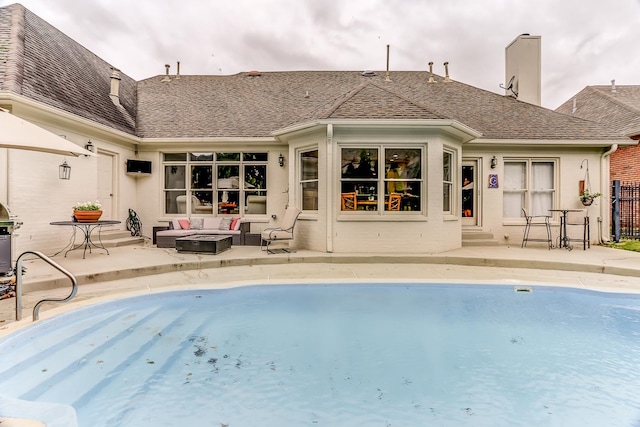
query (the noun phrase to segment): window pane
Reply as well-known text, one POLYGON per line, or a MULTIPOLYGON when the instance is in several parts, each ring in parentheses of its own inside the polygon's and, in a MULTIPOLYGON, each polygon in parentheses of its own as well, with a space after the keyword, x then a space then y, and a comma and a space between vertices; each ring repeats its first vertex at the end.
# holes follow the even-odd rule
POLYGON ((310 180, 318 179, 318 150, 312 150, 314 151, 305 152, 301 153, 301 180, 305 181, 310 180))
POLYGON ((217 189, 239 189, 239 166, 220 165, 218 166, 217 179, 217 189))
POLYGON ((377 178, 378 174, 378 150, 369 148, 343 148, 341 155, 342 178, 377 178))
POLYGON ((218 214, 237 214, 239 211, 238 205, 239 199, 239 191, 231 191, 226 190, 218 192, 218 214))
POLYGON ((266 214, 267 210, 266 209, 267 202, 267 198, 264 192, 246 192, 245 207, 245 214, 266 214))
POLYGON ((179 200, 186 200, 186 191, 165 191, 165 212, 168 214, 186 214, 186 204, 178 205, 179 196, 181 199, 179 200))
POLYGON ((504 188, 507 190, 521 190, 525 189, 525 172, 526 164, 523 162, 504 162, 504 176, 505 174, 504 188))
POLYGON ((167 165, 164 169, 165 169, 165 189, 186 189, 185 170, 185 166, 171 166, 167 165))
POLYGON ((213 212, 212 206, 213 198, 213 191, 197 191, 192 194, 194 195, 191 199, 191 213, 200 214, 212 214, 213 212))
POLYGON ((451 182, 452 180, 452 174, 451 170, 452 166, 452 154, 450 153, 444 152, 443 155, 443 181, 451 182))
POLYGON ((262 161, 266 162, 268 159, 268 154, 266 153, 243 153, 243 160, 246 161, 262 161))
POLYGON ((385 171, 388 173, 394 171, 398 175, 394 178, 421 179, 421 149, 395 148, 393 149, 385 149, 385 171))
POLYGON ((302 210, 318 210, 318 185, 317 181, 314 182, 308 182, 302 183, 302 210))
POLYGON ((244 168, 244 181, 245 189, 266 189, 266 165, 245 165, 244 168))
POLYGON ((187 153, 164 153, 164 161, 186 161, 187 157, 187 153))
POLYGON ((191 189, 212 189, 212 166, 192 166, 191 189))
POLYGON ((240 153, 216 153, 216 157, 217 161, 240 161, 240 153))
POLYGON ((212 161, 213 159, 213 153, 189 153, 189 160, 192 161, 212 161))

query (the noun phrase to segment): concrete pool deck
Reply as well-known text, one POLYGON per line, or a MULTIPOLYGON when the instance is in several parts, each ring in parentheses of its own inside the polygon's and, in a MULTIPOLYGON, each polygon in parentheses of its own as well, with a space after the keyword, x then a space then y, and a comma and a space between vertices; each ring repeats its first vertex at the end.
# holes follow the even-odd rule
MULTIPOLYGON (((103 250, 95 250, 82 259, 82 251, 71 251, 67 257, 59 255, 52 259, 76 276, 80 286, 77 296, 69 304, 45 303, 41 310, 41 318, 95 301, 122 295, 189 287, 220 287, 254 283, 275 283, 309 281, 415 281, 547 285, 556 285, 616 292, 640 293, 640 253, 596 246, 585 251, 577 247, 572 251, 539 247, 522 248, 509 246, 467 247, 442 253, 426 254, 395 253, 391 254, 337 254, 300 250, 290 254, 280 253, 268 255, 255 246, 236 246, 218 255, 183 253, 177 253, 175 249, 158 248, 148 244, 109 248, 109 256, 103 250)), ((27 269, 23 277, 23 319, 30 322, 32 310, 37 301, 46 298, 65 298, 72 288, 69 279, 46 263, 38 259, 29 259, 22 264, 27 269)), ((0 300, 0 336, 8 332, 8 327, 15 319, 15 298, 0 300)))

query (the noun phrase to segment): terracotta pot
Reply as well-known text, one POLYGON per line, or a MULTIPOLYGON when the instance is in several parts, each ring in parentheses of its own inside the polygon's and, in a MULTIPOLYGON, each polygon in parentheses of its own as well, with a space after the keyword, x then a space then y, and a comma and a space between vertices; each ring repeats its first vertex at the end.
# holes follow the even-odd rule
POLYGON ((86 211, 80 210, 74 210, 74 216, 78 222, 88 223, 90 222, 94 222, 98 221, 102 214, 102 210, 90 210, 86 211))

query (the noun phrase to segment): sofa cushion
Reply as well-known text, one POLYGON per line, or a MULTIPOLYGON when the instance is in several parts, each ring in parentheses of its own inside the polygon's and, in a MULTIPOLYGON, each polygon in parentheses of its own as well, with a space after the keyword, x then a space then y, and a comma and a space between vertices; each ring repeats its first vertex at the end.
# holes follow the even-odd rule
POLYGON ((180 227, 180 229, 189 229, 190 223, 189 219, 179 219, 177 220, 180 227))
POLYGON ((197 234, 197 233, 202 230, 193 230, 173 229, 169 229, 171 230, 166 230, 158 231, 155 236, 174 237, 180 237, 189 236, 197 234))
POLYGON ((219 229, 220 222, 222 218, 218 217, 206 217, 208 218, 204 218, 203 229, 219 229))
POLYGON ((239 223, 240 219, 240 218, 235 217, 237 218, 232 218, 232 220, 230 226, 230 230, 238 230, 240 225, 239 223))
POLYGON ((220 222, 219 230, 225 230, 227 231, 230 230, 231 221, 233 221, 229 218, 223 218, 220 222))
POLYGON ((203 229, 204 218, 191 218, 190 221, 189 229, 194 230, 199 230, 203 229))

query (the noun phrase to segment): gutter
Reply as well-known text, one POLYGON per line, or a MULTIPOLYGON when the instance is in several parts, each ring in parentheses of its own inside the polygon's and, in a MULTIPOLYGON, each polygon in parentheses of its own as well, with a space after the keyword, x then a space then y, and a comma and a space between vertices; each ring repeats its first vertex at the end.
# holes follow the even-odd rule
MULTIPOLYGON (((618 148, 618 143, 613 143, 608 150, 601 154, 600 169, 600 188, 608 201, 610 200, 610 183, 606 181, 610 177, 609 164, 609 158, 618 148)), ((600 231, 600 244, 605 244, 609 242, 609 239, 605 240, 603 236, 603 232, 602 228, 604 221, 608 225, 608 229, 610 230, 609 203, 600 203, 600 215, 598 219, 600 231), (606 221, 603 220, 606 218, 606 221)))

